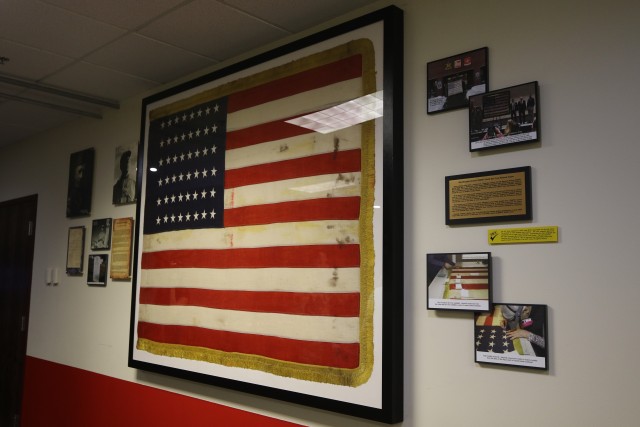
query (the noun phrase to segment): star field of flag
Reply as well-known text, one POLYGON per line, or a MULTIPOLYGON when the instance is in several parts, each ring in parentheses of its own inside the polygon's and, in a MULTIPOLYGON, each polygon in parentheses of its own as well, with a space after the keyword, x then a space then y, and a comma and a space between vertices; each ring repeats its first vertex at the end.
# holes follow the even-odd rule
POLYGON ((498 326, 475 326, 475 343, 476 351, 498 353, 506 353, 514 351, 514 346, 512 341, 507 338, 505 328, 498 326))
POLYGON ((190 229, 219 228, 223 227, 226 118, 226 98, 221 98, 198 105, 152 121, 149 126, 148 161, 148 168, 156 167, 157 172, 148 172, 146 187, 146 202, 144 228, 144 234, 190 229))

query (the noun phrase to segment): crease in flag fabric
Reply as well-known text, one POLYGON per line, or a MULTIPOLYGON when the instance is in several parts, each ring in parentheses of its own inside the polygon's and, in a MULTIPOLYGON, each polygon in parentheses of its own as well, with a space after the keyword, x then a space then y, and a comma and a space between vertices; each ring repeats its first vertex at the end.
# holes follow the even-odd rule
POLYGON ((373 213, 375 178, 375 130, 373 120, 325 136, 284 122, 376 91, 373 44, 367 39, 359 39, 192 95, 149 111, 147 161, 158 172, 146 172, 140 267, 136 349, 157 355, 201 361, 225 366, 258 370, 285 377, 356 387, 367 382, 373 369, 374 264, 373 213))

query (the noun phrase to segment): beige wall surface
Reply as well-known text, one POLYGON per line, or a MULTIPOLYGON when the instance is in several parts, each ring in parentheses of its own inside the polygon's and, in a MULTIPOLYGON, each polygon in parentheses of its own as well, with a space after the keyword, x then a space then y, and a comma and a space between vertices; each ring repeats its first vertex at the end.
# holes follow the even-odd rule
MULTIPOLYGON (((637 260, 640 256, 639 137, 640 3, 630 0, 591 2, 541 0, 524 4, 503 0, 408 0, 394 2, 405 11, 405 420, 403 426, 490 426, 500 423, 528 426, 637 426, 640 415, 638 400, 640 338, 636 324, 640 294, 637 260), (494 299, 499 302, 548 304, 551 370, 544 372, 474 364, 473 352, 473 322, 470 314, 426 311, 425 258, 426 252, 491 251, 494 259, 494 299), (537 80, 540 85, 541 143, 475 153, 468 152, 466 109, 430 116, 426 114, 426 62, 485 46, 489 48, 490 87, 495 89, 537 80), (444 176, 531 165, 532 169, 533 220, 529 223, 448 227, 444 223, 444 176), (487 245, 487 229, 499 227, 558 225, 560 238, 557 244, 487 245)), ((85 278, 67 277, 64 273, 67 229, 84 224, 89 231, 92 219, 135 216, 134 205, 116 207, 111 204, 115 146, 138 142, 140 99, 132 99, 100 121, 84 119, 16 145, 0 148, 0 201, 37 193, 39 197, 28 350, 29 355, 127 380, 139 382, 258 413, 311 426, 368 426, 376 423, 148 373, 127 369, 131 282, 109 282, 105 288, 87 287, 85 278), (69 154, 90 147, 97 149, 92 218, 68 219, 64 216, 69 154), (46 267, 60 268, 61 285, 53 288, 44 284, 46 267)))

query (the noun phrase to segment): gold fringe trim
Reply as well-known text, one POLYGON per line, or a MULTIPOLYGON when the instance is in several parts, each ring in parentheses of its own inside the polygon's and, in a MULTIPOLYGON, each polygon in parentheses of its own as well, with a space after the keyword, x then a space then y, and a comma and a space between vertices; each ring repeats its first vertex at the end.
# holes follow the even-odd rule
MULTIPOLYGON (((373 326, 374 304, 374 271, 375 257, 373 239, 373 214, 375 179, 375 125, 373 120, 362 124, 361 197, 359 226, 361 263, 360 292, 360 355, 359 366, 354 369, 334 368, 282 361, 262 356, 239 353, 230 353, 206 348, 160 343, 145 339, 138 339, 137 349, 159 355, 204 361, 226 366, 258 370, 281 376, 311 381, 354 387, 360 386, 368 381, 371 375, 374 361, 373 326)), ((193 96, 158 108, 150 112, 150 120, 156 119, 191 107, 195 105, 274 80, 357 54, 361 54, 363 62, 363 95, 376 92, 375 54, 371 40, 359 39, 309 56, 275 68, 204 91, 193 96)))

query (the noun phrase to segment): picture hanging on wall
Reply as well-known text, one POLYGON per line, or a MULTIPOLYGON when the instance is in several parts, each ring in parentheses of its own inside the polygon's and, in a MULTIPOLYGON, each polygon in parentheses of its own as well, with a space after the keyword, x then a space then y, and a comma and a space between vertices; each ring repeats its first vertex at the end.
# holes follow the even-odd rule
POLYGON ((445 221, 447 225, 453 225, 524 220, 532 220, 531 170, 530 166, 473 173, 445 177, 445 221))
POLYGON ((528 143, 539 141, 540 137, 539 102, 539 96, 538 81, 489 92, 479 95, 471 96, 469 106, 469 132, 470 152, 512 145, 528 143))
POLYGON ((488 89, 488 47, 478 49, 427 63, 427 114, 433 114, 456 109, 465 108, 469 105, 469 98, 474 95, 485 93, 488 89))
POLYGON ((113 189, 113 204, 118 205, 128 204, 136 202, 137 152, 137 145, 133 144, 129 145, 124 145, 116 147, 115 156, 114 180, 113 189))
POLYGON ((402 92, 403 15, 400 9, 390 6, 143 99, 133 275, 129 366, 378 421, 394 423, 402 420, 403 219, 402 92))
POLYGON ((112 218, 106 218, 102 219, 92 220, 91 250, 105 250, 110 249, 111 241, 111 228, 112 218))
POLYGON ((71 276, 78 276, 83 274, 84 247, 85 239, 85 232, 86 228, 83 226, 78 226, 74 227, 70 227, 68 231, 68 241, 66 267, 66 273, 71 276))
POLYGON ((427 309, 438 310, 457 310, 468 311, 489 310, 492 303, 491 268, 491 252, 471 252, 469 253, 435 253, 427 254, 427 309))
POLYGON ((108 260, 108 254, 90 254, 88 262, 88 273, 87 284, 93 286, 106 286, 107 282, 108 260))
POLYGON ((87 216, 91 214, 92 193, 94 160, 94 151, 93 147, 88 149, 71 154, 70 159, 66 216, 70 218, 74 217, 87 216))
POLYGON ((491 311, 481 312, 476 312, 474 318, 475 359, 476 363, 507 365, 547 370, 549 369, 548 355, 549 353, 548 344, 547 305, 505 304, 500 303, 494 305, 491 311))

